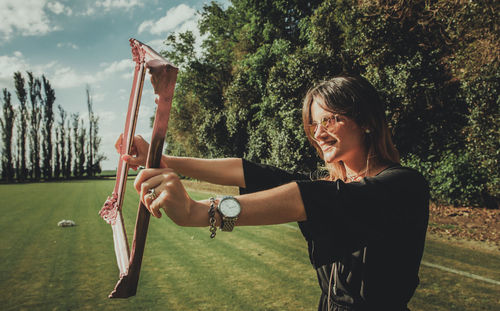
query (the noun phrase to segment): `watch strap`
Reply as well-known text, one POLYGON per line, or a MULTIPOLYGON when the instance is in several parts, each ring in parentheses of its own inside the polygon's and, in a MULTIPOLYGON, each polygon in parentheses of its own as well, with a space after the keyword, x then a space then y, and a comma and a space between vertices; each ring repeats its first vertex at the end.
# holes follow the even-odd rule
POLYGON ((221 227, 220 227, 222 231, 226 231, 229 232, 233 231, 235 224, 236 220, 238 219, 237 217, 229 218, 225 217, 221 215, 221 227))

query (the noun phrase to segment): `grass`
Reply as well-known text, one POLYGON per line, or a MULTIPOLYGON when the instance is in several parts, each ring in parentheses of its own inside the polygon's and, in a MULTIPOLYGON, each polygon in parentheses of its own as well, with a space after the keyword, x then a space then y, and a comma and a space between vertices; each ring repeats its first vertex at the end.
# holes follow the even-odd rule
MULTIPOLYGON (((0 207, 2 214, 0 221, 0 291, 0 305, 2 310, 265 310, 315 310, 320 293, 315 274, 308 260, 306 243, 295 225, 285 225, 258 227, 237 227, 233 233, 218 232, 214 240, 210 240, 208 228, 180 228, 165 218, 151 220, 137 296, 124 300, 110 300, 106 298, 118 279, 110 227, 96 215, 115 182, 111 179, 0 186, 0 207), (61 228, 56 225, 61 219, 71 219, 77 223, 77 227, 61 228)), ((422 266, 421 271, 421 284, 409 306, 413 310, 496 310, 499 304, 499 286, 482 282, 433 268, 422 266)), ((500 255, 496 252, 473 250, 431 238, 426 244, 425 261, 500 280, 500 255)), ((124 214, 128 236, 132 236, 137 208, 137 196, 129 180, 125 199, 124 214)), ((206 192, 189 191, 197 199, 209 197, 206 192)))

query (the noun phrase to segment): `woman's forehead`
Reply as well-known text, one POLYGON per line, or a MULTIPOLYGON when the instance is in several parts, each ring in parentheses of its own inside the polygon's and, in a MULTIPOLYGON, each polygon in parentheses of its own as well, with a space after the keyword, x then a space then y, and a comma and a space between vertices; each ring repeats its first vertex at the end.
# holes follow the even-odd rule
POLYGON ((311 114, 313 114, 313 109, 317 115, 319 113, 324 114, 341 114, 340 111, 337 111, 328 106, 323 98, 319 96, 315 96, 317 97, 314 97, 311 105, 311 114))

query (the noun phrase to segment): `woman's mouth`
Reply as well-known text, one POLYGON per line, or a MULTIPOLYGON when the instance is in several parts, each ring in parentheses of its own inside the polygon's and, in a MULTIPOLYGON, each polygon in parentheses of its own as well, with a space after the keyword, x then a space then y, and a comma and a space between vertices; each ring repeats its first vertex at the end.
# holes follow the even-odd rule
POLYGON ((323 150, 327 150, 333 147, 334 147, 337 142, 337 140, 330 140, 332 141, 322 142, 320 145, 320 146, 323 150))

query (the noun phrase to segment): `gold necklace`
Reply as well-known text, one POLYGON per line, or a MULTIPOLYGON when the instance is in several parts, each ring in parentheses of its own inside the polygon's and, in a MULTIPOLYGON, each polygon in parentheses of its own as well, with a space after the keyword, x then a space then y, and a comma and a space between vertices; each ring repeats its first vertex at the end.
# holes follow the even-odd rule
POLYGON ((352 182, 356 181, 359 177, 363 177, 360 175, 366 174, 366 173, 368 169, 366 169, 360 173, 356 175, 351 175, 347 173, 347 170, 346 173, 346 177, 352 182))

